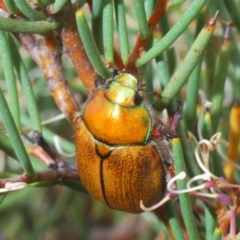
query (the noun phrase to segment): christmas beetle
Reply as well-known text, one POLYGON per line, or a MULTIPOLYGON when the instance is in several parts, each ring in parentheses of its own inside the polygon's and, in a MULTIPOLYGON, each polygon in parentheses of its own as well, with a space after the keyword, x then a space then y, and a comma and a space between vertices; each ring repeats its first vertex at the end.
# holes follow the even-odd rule
POLYGON ((145 206, 149 207, 159 201, 165 192, 168 172, 169 161, 171 164, 171 158, 164 143, 158 138, 171 138, 175 136, 175 123, 170 126, 165 125, 159 120, 154 119, 150 112, 142 100, 142 97, 138 88, 138 82, 135 77, 127 73, 122 73, 106 84, 101 86, 93 91, 90 95, 81 113, 77 116, 74 129, 75 135, 77 165, 81 181, 91 196, 106 204, 111 208, 132 213, 138 213, 142 212, 140 205, 140 199, 145 206))

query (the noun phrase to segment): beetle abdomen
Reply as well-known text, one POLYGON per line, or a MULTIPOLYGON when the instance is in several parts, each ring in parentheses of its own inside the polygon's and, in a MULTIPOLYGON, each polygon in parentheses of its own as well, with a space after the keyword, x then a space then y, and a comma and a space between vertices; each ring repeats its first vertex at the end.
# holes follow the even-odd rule
POLYGON ((82 183, 93 197, 106 204, 113 209, 134 213, 142 212, 140 205, 140 200, 143 200, 144 206, 150 206, 157 202, 161 198, 165 191, 166 182, 165 178, 165 174, 161 159, 155 146, 149 143, 143 146, 139 145, 113 148, 109 147, 109 153, 104 157, 100 156, 96 149, 96 143, 83 122, 79 117, 78 122, 78 131, 75 132, 76 145, 79 147, 76 149, 78 169, 82 183))

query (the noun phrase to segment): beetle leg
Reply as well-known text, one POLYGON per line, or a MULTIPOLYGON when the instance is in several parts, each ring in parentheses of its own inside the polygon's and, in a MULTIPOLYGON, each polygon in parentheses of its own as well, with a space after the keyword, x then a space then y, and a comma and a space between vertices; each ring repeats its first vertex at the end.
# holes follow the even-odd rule
POLYGON ((94 92, 100 88, 104 86, 105 86, 105 81, 107 81, 98 74, 97 77, 97 79, 95 81, 95 85, 92 89, 92 92, 94 92))
POLYGON ((170 119, 168 124, 165 124, 159 119, 158 118, 154 125, 151 134, 152 137, 157 138, 169 140, 173 138, 177 137, 177 135, 176 130, 179 124, 181 118, 181 114, 180 111, 177 111, 170 119))
POLYGON ((169 125, 169 130, 173 132, 177 135, 176 132, 178 126, 180 122, 182 115, 181 117, 181 113, 179 109, 176 113, 175 111, 175 114, 171 116, 169 122, 168 127, 169 125))
POLYGON ((175 177, 175 169, 173 164, 166 163, 164 164, 167 164, 168 170, 171 177, 171 178, 175 177))
POLYGON ((112 77, 109 79, 108 80, 104 78, 98 74, 97 77, 97 79, 95 81, 95 85, 92 89, 92 93, 99 89, 100 88, 104 87, 108 88, 110 83, 114 77, 116 77, 118 74, 118 70, 114 68, 110 69, 109 69, 111 73, 112 77))

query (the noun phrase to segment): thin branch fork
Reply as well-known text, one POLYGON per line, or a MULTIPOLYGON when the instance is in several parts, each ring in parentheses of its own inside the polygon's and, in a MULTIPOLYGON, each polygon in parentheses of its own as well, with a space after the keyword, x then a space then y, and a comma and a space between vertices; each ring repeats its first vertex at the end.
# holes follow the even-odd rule
POLYGON ((40 161, 44 162, 48 168, 48 169, 38 172, 34 178, 31 177, 25 173, 21 175, 12 178, 4 179, 0 179, 0 188, 5 188, 6 183, 25 183, 27 184, 48 181, 53 181, 57 182, 62 183, 67 180, 80 180, 78 172, 75 166, 69 165, 58 153, 54 148, 49 145, 43 137, 41 133, 37 131, 33 131, 29 133, 29 137, 36 143, 32 144, 24 137, 23 140, 28 149, 31 154, 38 157, 40 161))
POLYGON ((137 75, 137 70, 135 66, 135 62, 139 57, 145 48, 145 47, 147 44, 153 30, 161 17, 165 14, 168 1, 169 0, 158 0, 158 1, 154 10, 154 11, 151 16, 148 20, 149 28, 150 29, 149 34, 145 39, 141 39, 139 35, 138 36, 135 45, 134 49, 129 58, 129 62, 126 67, 126 69, 136 75, 137 75))

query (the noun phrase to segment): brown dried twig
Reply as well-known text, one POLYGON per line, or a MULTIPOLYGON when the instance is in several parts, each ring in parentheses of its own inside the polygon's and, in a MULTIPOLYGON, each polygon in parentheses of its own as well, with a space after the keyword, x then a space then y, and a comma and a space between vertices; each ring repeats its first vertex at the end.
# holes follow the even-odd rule
POLYGON ((37 40, 33 35, 27 34, 16 34, 17 37, 21 43, 28 51, 32 57, 44 72, 44 76, 47 82, 48 86, 55 101, 60 110, 63 112, 70 122, 74 122, 76 112, 79 112, 80 110, 71 92, 67 82, 64 76, 61 61, 61 54, 60 43, 56 39, 53 32, 51 35, 45 38, 40 36, 37 40))
POLYGON ((77 170, 75 166, 72 166, 65 162, 55 149, 48 144, 43 137, 42 134, 37 131, 32 131, 29 135, 30 139, 31 137, 36 144, 30 144, 24 137, 23 140, 28 149, 29 153, 35 156, 42 161, 47 165, 48 169, 38 172, 34 178, 30 177, 25 173, 21 175, 11 178, 4 179, 0 179, 0 188, 4 188, 7 183, 17 183, 22 182, 27 184, 31 183, 47 181, 53 181, 60 182, 64 183, 64 181, 69 180, 79 180, 79 175, 77 170))
POLYGON ((67 165, 67 167, 61 168, 56 168, 58 169, 52 168, 48 169, 37 173, 36 177, 34 178, 29 177, 25 172, 21 175, 11 178, 4 179, 0 179, 0 188, 4 188, 6 183, 14 183, 23 182, 28 184, 37 182, 52 181, 56 181, 60 183, 64 183, 64 181, 69 180, 79 180, 79 176, 76 168, 72 166, 67 165))
POLYGON ((60 15, 58 16, 59 20, 63 25, 61 35, 62 42, 66 49, 68 54, 72 61, 78 75, 82 81, 88 92, 91 92, 95 85, 95 81, 97 80, 98 76, 97 72, 96 72, 88 58, 78 33, 75 15, 72 6, 71 1, 68 1, 62 10, 60 15))

